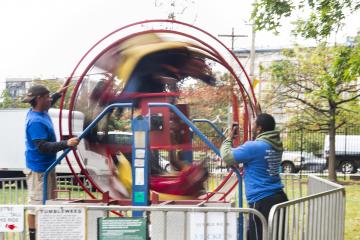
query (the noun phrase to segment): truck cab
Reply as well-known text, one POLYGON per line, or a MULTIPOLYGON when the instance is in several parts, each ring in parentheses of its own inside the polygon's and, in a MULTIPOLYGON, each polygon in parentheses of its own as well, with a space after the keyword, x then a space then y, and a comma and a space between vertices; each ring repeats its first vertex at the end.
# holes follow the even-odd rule
MULTIPOLYGON (((360 167, 360 135, 335 135, 335 148, 336 168, 345 174, 356 173, 358 168, 360 167)), ((324 155, 328 163, 329 155, 329 135, 326 134, 324 144, 324 155)))

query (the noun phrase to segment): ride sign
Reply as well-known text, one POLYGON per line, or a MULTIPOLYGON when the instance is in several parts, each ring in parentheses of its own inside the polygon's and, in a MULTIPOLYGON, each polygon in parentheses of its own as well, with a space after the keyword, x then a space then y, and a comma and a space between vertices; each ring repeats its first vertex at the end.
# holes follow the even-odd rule
POLYGON ((81 207, 51 207, 37 210, 37 239, 43 239, 72 240, 85 240, 86 238, 85 225, 86 227, 86 212, 85 208, 81 207))
POLYGON ((98 218, 98 228, 99 240, 116 240, 120 239, 137 240, 147 240, 147 226, 145 218, 123 218, 109 217, 107 218, 98 218))
POLYGON ((24 230, 24 207, 20 206, 3 206, 1 207, 0 208, 0 232, 23 232, 24 230))

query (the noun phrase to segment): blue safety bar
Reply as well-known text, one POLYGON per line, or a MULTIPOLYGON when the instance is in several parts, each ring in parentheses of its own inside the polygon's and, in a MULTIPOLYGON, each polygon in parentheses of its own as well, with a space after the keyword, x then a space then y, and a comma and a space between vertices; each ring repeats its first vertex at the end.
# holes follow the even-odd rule
MULTIPOLYGON (((132 103, 115 103, 108 106, 92 121, 80 135, 77 139, 82 140, 96 125, 105 115, 115 108, 130 108, 132 107, 132 103)), ((43 197, 43 206, 46 202, 47 198, 47 181, 48 175, 55 167, 71 150, 70 146, 69 148, 65 149, 63 153, 56 159, 56 161, 52 163, 50 167, 48 167, 44 174, 44 178, 43 197)))
MULTIPOLYGON (((198 135, 201 139, 203 141, 219 156, 220 156, 220 152, 213 143, 211 143, 203 133, 174 105, 167 103, 148 103, 149 108, 154 107, 166 107, 170 109, 176 114, 198 135)), ((238 179, 238 185, 239 197, 238 201, 239 207, 240 209, 243 205, 242 194, 242 177, 238 169, 234 167, 231 167, 238 179)), ((243 215, 240 213, 238 224, 238 239, 241 240, 243 239, 243 215)), ((203 122, 208 121, 205 118, 203 122)), ((220 132, 223 137, 223 133, 219 130, 220 132)), ((210 121, 209 122, 213 125, 210 121)))
MULTIPOLYGON (((234 172, 236 175, 238 179, 238 189, 239 195, 238 202, 239 208, 242 208, 243 206, 242 187, 242 177, 240 173, 239 169, 235 168, 236 167, 231 167, 234 172)), ((241 240, 243 239, 243 214, 241 213, 239 213, 238 226, 238 239, 241 240)))
POLYGON ((203 141, 219 156, 220 156, 220 152, 213 143, 209 141, 205 135, 185 116, 177 107, 171 104, 167 103, 148 103, 149 108, 154 107, 165 107, 169 108, 183 120, 201 139, 203 141))
POLYGON ((192 122, 197 123, 195 122, 199 122, 208 123, 221 137, 226 138, 222 131, 217 127, 214 123, 207 119, 193 119, 192 122))

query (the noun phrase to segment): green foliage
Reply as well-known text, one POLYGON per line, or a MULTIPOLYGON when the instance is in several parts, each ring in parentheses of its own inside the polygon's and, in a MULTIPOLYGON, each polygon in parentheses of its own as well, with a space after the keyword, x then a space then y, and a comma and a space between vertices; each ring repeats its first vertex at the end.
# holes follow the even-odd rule
POLYGON ((338 31, 342 26, 347 14, 356 12, 360 6, 360 1, 344 0, 302 0, 298 1, 288 0, 259 0, 254 5, 252 16, 257 30, 265 30, 277 32, 278 29, 281 25, 281 20, 295 14, 303 16, 294 22, 295 26, 293 33, 296 35, 300 35, 305 38, 318 39, 323 39, 329 37, 334 32, 338 31))
MULTIPOLYGON (((359 36, 357 36, 352 46, 340 46, 328 47, 324 44, 321 44, 315 48, 295 48, 293 57, 289 57, 286 60, 275 62, 269 67, 269 73, 278 91, 273 91, 272 96, 277 97, 277 104, 282 102, 286 107, 286 111, 294 117, 289 123, 290 127, 297 129, 318 130, 326 131, 330 135, 329 174, 331 180, 336 181, 335 160, 335 143, 330 139, 335 139, 336 130, 344 126, 350 126, 359 123, 359 106, 360 88, 359 84, 360 72, 359 56, 360 44, 359 36)), ((305 141, 300 142, 304 150, 313 149, 318 149, 320 145, 305 141)))
POLYGON ((278 90, 276 93, 279 102, 283 101, 287 104, 289 112, 296 116, 289 124, 302 128, 307 128, 317 130, 328 129, 329 121, 335 117, 338 126, 345 124, 356 123, 357 118, 349 118, 349 114, 353 115, 359 115, 359 102, 355 100, 360 96, 359 84, 357 80, 360 76, 360 60, 359 62, 360 42, 358 36, 353 46, 346 46, 326 47, 323 43, 315 48, 296 48, 292 51, 286 51, 287 59, 280 61, 273 62, 267 70, 270 72, 271 78, 278 90))
POLYGON ((121 131, 130 132, 131 130, 131 121, 130 117, 126 118, 127 117, 118 118, 115 113, 108 119, 108 131, 121 131))
POLYGON ((29 105, 25 103, 22 103, 20 98, 14 99, 11 97, 7 89, 4 89, 1 95, 2 102, 0 102, 0 109, 13 108, 25 108, 29 107, 29 105))
POLYGON ((269 0, 263 0, 255 3, 252 15, 257 30, 261 30, 264 29, 277 32, 278 27, 281 26, 280 21, 283 17, 289 17, 294 8, 293 2, 290 0, 285 1, 269 0))
MULTIPOLYGON (((219 74, 217 77, 217 86, 209 86, 199 81, 195 84, 191 86, 185 86, 181 89, 182 95, 179 103, 189 103, 191 107, 190 108, 190 119, 204 118, 210 120, 218 119, 222 120, 216 124, 220 129, 224 129, 227 125, 228 113, 228 108, 231 103, 231 81, 234 81, 229 74, 219 74)), ((206 124, 198 124, 199 128, 203 131, 210 134, 215 134, 214 130, 210 126, 206 124)))
MULTIPOLYGON (((1 95, 0 99, 2 100, 0 103, 0 108, 28 108, 31 106, 27 103, 22 103, 21 99, 23 98, 21 97, 14 99, 10 96, 8 90, 4 89, 1 95)), ((32 84, 35 85, 43 85, 47 87, 50 91, 52 93, 53 93, 59 90, 63 84, 63 81, 54 79, 45 80, 35 79, 32 84)), ((66 90, 70 93, 73 87, 73 86, 71 86, 66 90)), ((58 108, 60 103, 59 104, 59 100, 53 107, 58 108)), ((70 99, 70 94, 66 94, 66 99, 70 99)))

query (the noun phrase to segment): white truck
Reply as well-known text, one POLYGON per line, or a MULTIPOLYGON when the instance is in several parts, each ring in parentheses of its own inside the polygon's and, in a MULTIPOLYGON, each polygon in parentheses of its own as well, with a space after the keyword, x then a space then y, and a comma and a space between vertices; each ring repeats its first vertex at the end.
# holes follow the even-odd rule
MULTIPOLYGON (((358 168, 360 167, 360 135, 335 135, 335 148, 336 164, 336 168, 344 173, 356 173, 358 168)), ((324 144, 324 155, 328 161, 329 155, 329 135, 326 134, 324 144)))
MULTIPOLYGON (((28 109, 0 109, 0 130, 1 134, 0 143, 0 178, 9 177, 17 177, 24 176, 22 171, 25 167, 25 120, 28 109)), ((94 171, 107 171, 108 167, 105 165, 106 161, 104 157, 98 154, 88 151, 82 151, 82 158, 85 162, 86 167, 94 171)), ((83 129, 84 119, 84 115, 80 112, 73 111, 73 129, 74 135, 80 134, 83 129)), ((57 139, 59 140, 59 109, 50 109, 49 114, 52 119, 57 139)), ((63 130, 62 132, 64 137, 69 134, 68 127, 68 111, 63 109, 62 126, 63 130)), ((59 174, 71 174, 70 170, 65 159, 56 167, 56 172, 59 174)), ((69 152, 68 157, 75 171, 79 172, 79 167, 73 154, 69 152)), ((81 141, 77 149, 85 148, 84 141, 81 141)), ((102 172, 97 174, 102 175, 102 172)), ((61 151, 58 156, 62 153, 61 151)))

